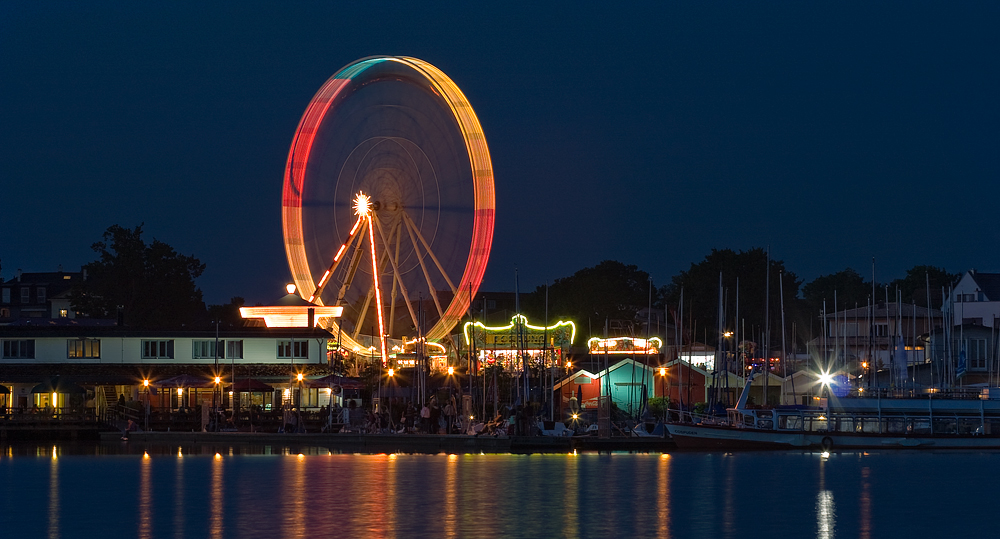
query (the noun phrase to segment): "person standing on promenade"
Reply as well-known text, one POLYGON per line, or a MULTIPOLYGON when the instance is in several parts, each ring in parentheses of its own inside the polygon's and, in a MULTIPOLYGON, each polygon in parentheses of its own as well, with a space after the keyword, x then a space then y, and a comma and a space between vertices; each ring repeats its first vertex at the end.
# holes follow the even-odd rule
POLYGON ((432 396, 430 400, 430 431, 433 435, 439 433, 440 427, 439 423, 441 418, 441 409, 438 403, 436 396, 432 396))
POLYGON ((454 398, 444 407, 445 423, 445 434, 451 434, 452 427, 454 423, 455 413, 454 398))
POLYGON ((426 404, 424 404, 420 412, 420 429, 422 433, 429 433, 430 425, 430 407, 426 404))

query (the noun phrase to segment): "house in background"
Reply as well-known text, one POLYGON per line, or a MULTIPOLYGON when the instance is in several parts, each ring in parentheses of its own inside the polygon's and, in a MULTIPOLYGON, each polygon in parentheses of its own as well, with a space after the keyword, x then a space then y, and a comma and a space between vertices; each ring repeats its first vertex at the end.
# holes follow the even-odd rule
POLYGON ((860 372, 863 363, 873 359, 882 368, 888 368, 902 335, 909 365, 925 363, 928 359, 925 353, 925 339, 920 339, 934 329, 941 327, 944 319, 941 311, 911 304, 899 303, 881 303, 871 306, 865 306, 826 314, 823 323, 825 334, 815 338, 807 343, 809 353, 814 359, 835 370, 846 368, 850 373, 860 372))
POLYGON ((18 320, 30 320, 39 319, 44 320, 75 319, 75 314, 70 305, 70 291, 77 284, 86 279, 86 272, 63 272, 61 265, 56 272, 25 273, 19 270, 14 278, 6 281, 0 281, 0 324, 8 324, 18 320))
POLYGON ((950 326, 957 326, 968 324, 990 327, 997 327, 1000 316, 1000 273, 990 273, 978 272, 973 269, 966 272, 959 281, 950 291, 946 291, 942 309, 952 321, 950 326))

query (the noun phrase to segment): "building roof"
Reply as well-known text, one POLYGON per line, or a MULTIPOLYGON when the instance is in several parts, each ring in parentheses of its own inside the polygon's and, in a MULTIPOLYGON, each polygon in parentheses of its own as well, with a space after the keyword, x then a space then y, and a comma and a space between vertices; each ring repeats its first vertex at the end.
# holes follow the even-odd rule
MULTIPOLYGON (((904 303, 900 304, 894 303, 879 303, 874 306, 874 316, 876 319, 897 316, 897 312, 904 317, 910 317, 925 318, 929 316, 939 317, 943 314, 937 309, 928 309, 927 307, 904 303)), ((831 319, 836 317, 854 319, 860 319, 869 317, 869 306, 859 306, 859 307, 842 311, 826 313, 826 317, 831 319)))
POLYGON ((980 290, 986 297, 987 301, 1000 301, 1000 273, 985 273, 972 270, 969 273, 977 285, 980 290))
MULTIPOLYGON (((20 326, 0 326, 0 339, 53 338, 102 338, 187 338, 214 339, 216 335, 215 328, 185 329, 144 329, 125 326, 35 325, 22 325, 20 326)), ((307 339, 311 338, 326 339, 333 338, 329 332, 320 328, 304 328, 235 327, 231 328, 222 327, 218 334, 220 339, 249 338, 279 338, 283 337, 307 339)))

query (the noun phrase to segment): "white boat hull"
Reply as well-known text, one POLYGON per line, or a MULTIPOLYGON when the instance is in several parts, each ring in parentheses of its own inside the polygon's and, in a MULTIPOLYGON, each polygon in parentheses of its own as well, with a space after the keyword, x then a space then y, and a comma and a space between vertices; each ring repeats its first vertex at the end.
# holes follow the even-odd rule
POLYGON ((667 429, 679 448, 715 449, 779 449, 783 448, 852 449, 884 449, 888 448, 905 449, 1000 449, 1000 435, 900 435, 864 433, 780 431, 736 428, 727 426, 712 426, 681 424, 668 424, 667 429))

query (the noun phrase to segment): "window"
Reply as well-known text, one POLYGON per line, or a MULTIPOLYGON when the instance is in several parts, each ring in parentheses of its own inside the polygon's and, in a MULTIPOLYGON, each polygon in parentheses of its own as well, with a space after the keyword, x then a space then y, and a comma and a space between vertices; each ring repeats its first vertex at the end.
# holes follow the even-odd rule
POLYGON ((100 339, 69 339, 67 342, 67 358, 73 359, 76 358, 100 358, 100 339))
POLYGON ((37 303, 46 303, 46 287, 36 287, 36 295, 37 303))
POLYGON ((59 312, 59 317, 62 318, 67 318, 68 316, 68 310, 66 309, 60 309, 59 312))
POLYGON ((875 336, 882 337, 888 336, 888 324, 884 323, 880 324, 874 324, 875 336))
POLYGON ((968 361, 968 365, 971 370, 986 370, 987 350, 986 339, 965 339, 965 347, 968 361))
POLYGON ((858 324, 855 322, 848 323, 840 323, 841 331, 841 335, 855 337, 859 335, 858 328, 858 324))
POLYGON ((0 302, 7 304, 11 303, 11 288, 2 288, 2 296, 0 296, 0 302))
POLYGON ((30 289, 27 287, 21 287, 20 292, 20 299, 22 304, 26 304, 30 302, 30 289))
POLYGON ((308 358, 308 341, 278 341, 278 358, 308 358))
POLYGON ((142 340, 142 356, 145 359, 160 358, 168 358, 172 359, 174 356, 173 340, 142 340))
POLYGON ((34 340, 3 340, 3 359, 34 359, 35 345, 34 340))
POLYGON ((226 341, 226 357, 228 358, 243 359, 243 340, 232 340, 230 341, 226 341))
MULTIPOLYGON (((208 358, 212 359, 216 358, 216 340, 193 340, 192 358, 197 359, 204 359, 208 358)), ((225 349, 225 340, 219 340, 219 353, 218 358, 222 359, 224 357, 222 353, 225 349)))

